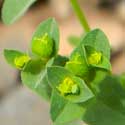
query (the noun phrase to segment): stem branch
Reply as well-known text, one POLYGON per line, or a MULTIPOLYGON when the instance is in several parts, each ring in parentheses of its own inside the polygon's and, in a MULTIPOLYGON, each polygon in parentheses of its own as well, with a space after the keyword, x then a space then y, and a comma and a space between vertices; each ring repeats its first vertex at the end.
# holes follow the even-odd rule
POLYGON ((70 1, 75 12, 82 26, 85 31, 85 32, 89 32, 90 30, 90 28, 84 14, 82 11, 82 10, 79 5, 80 4, 76 1, 78 0, 70 0, 70 1))

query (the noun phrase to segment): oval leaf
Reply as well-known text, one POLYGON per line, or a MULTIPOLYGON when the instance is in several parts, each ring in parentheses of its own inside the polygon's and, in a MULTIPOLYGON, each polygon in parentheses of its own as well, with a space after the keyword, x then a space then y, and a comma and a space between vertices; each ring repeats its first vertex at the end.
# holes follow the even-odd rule
POLYGON ((49 99, 51 95, 51 89, 46 78, 46 75, 45 66, 42 62, 41 60, 33 60, 29 62, 25 68, 21 73, 21 77, 22 81, 24 84, 25 85, 33 91, 37 93, 39 95, 45 99, 49 100, 49 99))
POLYGON ((62 124, 66 123, 65 124, 72 121, 77 120, 81 118, 84 111, 84 109, 80 106, 78 104, 72 103, 66 100, 62 97, 55 91, 54 90, 51 98, 51 107, 50 114, 51 112, 51 117, 54 123, 54 125, 58 125, 62 124))
POLYGON ((5 49, 4 52, 4 56, 6 60, 8 63, 9 64, 15 68, 16 68, 15 64, 14 63, 15 58, 20 56, 25 54, 21 52, 16 50, 9 50, 5 49))
POLYGON ((15 0, 4 0, 4 2, 2 10, 2 19, 5 24, 11 24, 21 17, 28 9, 36 0, 19 0, 21 1, 15 0))
POLYGON ((83 39, 80 44, 81 46, 81 44, 85 46, 90 46, 94 48, 95 50, 100 51, 102 52, 105 57, 109 60, 110 58, 110 47, 109 42, 105 34, 99 29, 94 29, 96 30, 93 30, 86 34, 86 35, 83 39))
POLYGON ((92 125, 90 124, 95 125, 124 125, 125 123, 125 116, 122 114, 114 110, 113 110, 100 101, 96 100, 98 101, 92 102, 91 101, 91 105, 88 107, 86 112, 84 116, 83 117, 83 121, 86 123, 92 125))
POLYGON ((74 95, 72 94, 66 96, 62 96, 66 99, 72 102, 73 102, 77 103, 86 101, 94 96, 90 89, 87 86, 82 79, 79 78, 74 76, 73 74, 64 68, 62 67, 56 66, 52 66, 54 67, 48 67, 47 70, 47 74, 49 83, 53 89, 57 91, 59 93, 60 93, 57 89, 57 88, 62 81, 66 78, 68 77, 72 79, 76 84, 77 82, 77 84, 79 88, 80 93, 75 95, 74 93, 74 95))

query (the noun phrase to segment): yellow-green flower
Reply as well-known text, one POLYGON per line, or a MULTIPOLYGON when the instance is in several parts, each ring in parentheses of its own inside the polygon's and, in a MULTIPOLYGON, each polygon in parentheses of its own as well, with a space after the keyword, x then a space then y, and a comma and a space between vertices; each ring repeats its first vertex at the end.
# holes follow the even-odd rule
POLYGON ((77 94, 79 90, 78 86, 70 77, 66 77, 60 85, 59 83, 59 86, 57 87, 58 91, 62 94, 61 95, 73 94, 77 94))
POLYGON ((33 40, 32 47, 32 51, 37 55, 42 57, 43 58, 47 58, 51 56, 53 51, 53 44, 54 46, 53 41, 48 34, 49 33, 46 33, 40 37, 35 37, 33 40))
POLYGON ((22 69, 25 65, 30 59, 30 57, 26 55, 21 55, 23 56, 16 57, 14 61, 15 66, 19 69, 22 69))
POLYGON ((96 65, 100 63, 102 58, 102 53, 101 52, 97 52, 95 51, 89 55, 88 59, 88 63, 91 64, 96 65))

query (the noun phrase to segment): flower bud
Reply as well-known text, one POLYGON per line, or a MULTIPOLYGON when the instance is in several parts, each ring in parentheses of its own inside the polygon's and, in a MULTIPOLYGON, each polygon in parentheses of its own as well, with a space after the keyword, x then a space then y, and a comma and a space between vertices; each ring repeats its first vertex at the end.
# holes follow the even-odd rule
POLYGON ((32 50, 35 54, 43 58, 48 58, 52 55, 53 49, 53 44, 54 46, 53 41, 49 36, 48 33, 45 33, 44 35, 40 37, 36 37, 33 39, 32 50))
POLYGON ((78 94, 79 89, 77 84, 75 83, 74 82, 71 78, 67 77, 66 77, 62 83, 57 87, 58 91, 62 94, 60 95, 65 95, 63 96, 70 94, 78 94))
POLYGON ((88 71, 88 67, 85 60, 84 59, 79 53, 75 53, 71 60, 67 62, 65 67, 73 73, 74 75, 81 76, 81 77, 85 75, 88 71))
POLYGON ((88 63, 92 65, 96 65, 100 63, 102 58, 102 53, 101 52, 97 52, 95 51, 89 55, 88 59, 88 63))
POLYGON ((23 56, 16 57, 14 61, 15 66, 19 69, 23 69, 23 67, 24 67, 27 62, 28 64, 28 62, 30 59, 30 57, 26 55, 21 55, 23 56))

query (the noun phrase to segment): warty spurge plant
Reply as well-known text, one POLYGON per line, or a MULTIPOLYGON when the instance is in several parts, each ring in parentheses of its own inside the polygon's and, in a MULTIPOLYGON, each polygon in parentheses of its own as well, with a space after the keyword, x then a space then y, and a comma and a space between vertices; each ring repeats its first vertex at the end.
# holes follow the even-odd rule
POLYGON ((54 125, 79 125, 78 123, 74 123, 75 120, 81 120, 86 123, 90 125, 125 125, 125 88, 124 77, 114 76, 111 74, 110 53, 110 47, 109 42, 105 34, 99 29, 90 30, 89 26, 76 0, 71 0, 71 3, 81 23, 85 30, 86 34, 79 42, 79 43, 74 49, 68 57, 63 56, 58 54, 59 42, 59 31, 58 26, 54 18, 50 18, 42 22, 38 27, 34 33, 31 42, 31 50, 30 54, 26 54, 22 52, 15 50, 4 50, 4 55, 8 63, 17 69, 21 70, 21 77, 22 81, 26 86, 39 95, 50 102, 50 112, 52 121, 54 125))

